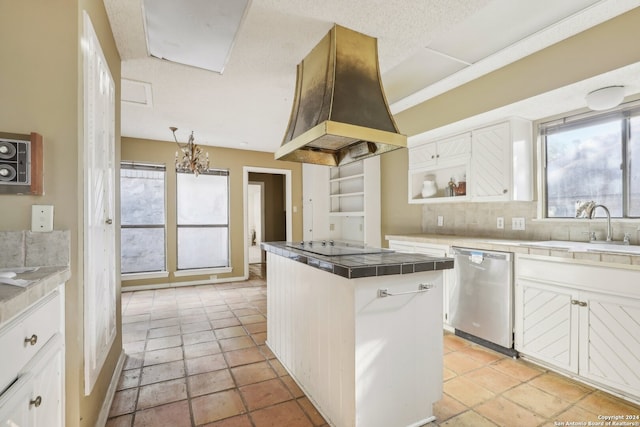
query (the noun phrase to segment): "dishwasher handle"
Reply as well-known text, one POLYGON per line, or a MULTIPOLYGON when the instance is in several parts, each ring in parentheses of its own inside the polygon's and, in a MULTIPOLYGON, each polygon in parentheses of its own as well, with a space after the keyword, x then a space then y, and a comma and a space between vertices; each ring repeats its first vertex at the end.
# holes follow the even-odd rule
POLYGON ((499 260, 510 261, 513 254, 510 252, 505 252, 489 251, 477 249, 473 249, 457 247, 452 247, 452 251, 455 256, 477 257, 481 257, 484 259, 494 259, 499 260))

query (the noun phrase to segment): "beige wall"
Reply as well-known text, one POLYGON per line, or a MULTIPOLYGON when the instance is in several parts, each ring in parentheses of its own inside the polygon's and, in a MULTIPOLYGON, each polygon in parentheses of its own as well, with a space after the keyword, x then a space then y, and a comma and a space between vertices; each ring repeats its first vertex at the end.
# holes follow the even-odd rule
MULTIPOLYGON (((243 166, 263 168, 292 170, 292 205, 296 207, 292 213, 293 240, 302 240, 302 189, 301 164, 291 162, 275 161, 272 153, 203 146, 204 151, 209 153, 211 167, 230 170, 230 218, 231 264, 233 271, 227 274, 219 274, 218 279, 236 279, 244 277, 249 273, 244 271, 244 217, 243 194, 243 166)), ((176 180, 174 164, 176 147, 175 142, 159 141, 129 138, 122 138, 122 161, 131 161, 148 162, 167 165, 166 194, 167 212, 167 270, 171 273, 176 271, 176 215, 175 208, 176 180)), ((165 279, 130 280, 123 282, 123 287, 131 286, 205 280, 209 279, 209 275, 181 277, 176 278, 171 274, 165 279)), ((167 127, 168 138, 172 135, 167 127)))
POLYGON ((49 204, 54 206, 54 229, 71 230, 71 277, 66 286, 66 410, 67 426, 94 426, 121 348, 120 331, 100 377, 91 395, 85 398, 83 390, 83 299, 81 269, 83 254, 79 245, 82 229, 82 171, 80 166, 82 125, 82 54, 80 48, 82 29, 82 9, 86 8, 90 14, 116 84, 117 146, 119 141, 120 60, 102 2, 93 0, 57 0, 45 2, 30 0, 18 1, 0 0, 0 56, 2 63, 0 70, 0 131, 22 133, 37 132, 43 135, 44 155, 44 196, 0 196, 0 230, 17 230, 30 229, 31 204, 49 204))
MULTIPOLYGON (((640 7, 626 13, 468 83, 399 113, 395 117, 401 132, 411 136, 446 125, 568 85, 640 61, 640 50, 637 42, 640 25, 640 7)), ((382 225, 383 239, 385 234, 402 234, 432 230, 428 226, 434 218, 421 218, 421 206, 407 204, 407 150, 398 150, 382 156, 381 170, 382 178, 382 225)), ((449 222, 458 225, 446 229, 448 233, 465 233, 464 221, 449 222)), ((450 208, 454 211, 464 211, 466 204, 456 204, 450 208)), ((425 209, 424 216, 430 215, 438 209, 450 209, 444 206, 439 208, 425 209)), ((483 225, 481 229, 489 228, 495 225, 495 217, 491 223, 483 225)))

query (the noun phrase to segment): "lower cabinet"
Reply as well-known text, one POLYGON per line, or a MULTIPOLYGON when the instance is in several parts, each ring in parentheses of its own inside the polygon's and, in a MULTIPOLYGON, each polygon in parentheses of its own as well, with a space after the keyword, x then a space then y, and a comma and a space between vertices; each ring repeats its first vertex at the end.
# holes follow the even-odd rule
POLYGON ((546 259, 521 256, 516 260, 515 308, 515 347, 523 355, 534 360, 636 400, 640 398, 640 290, 636 287, 640 280, 640 270, 613 268, 607 266, 572 263, 551 258, 546 259))
POLYGON ((22 427, 35 426, 58 427, 64 426, 64 304, 63 289, 61 285, 57 290, 44 297, 24 312, 0 327, 0 348, 3 353, 0 369, 0 426, 17 426, 22 427))

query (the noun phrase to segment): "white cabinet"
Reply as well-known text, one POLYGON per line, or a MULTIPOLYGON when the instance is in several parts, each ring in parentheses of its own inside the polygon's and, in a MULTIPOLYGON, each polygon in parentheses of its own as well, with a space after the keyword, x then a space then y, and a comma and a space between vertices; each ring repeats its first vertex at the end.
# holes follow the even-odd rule
POLYGON ((0 348, 2 348, 3 362, 0 368, 0 426, 35 426, 60 427, 64 426, 64 407, 63 403, 64 391, 64 301, 62 285, 0 328, 0 348))
POLYGON ((418 135, 410 140, 409 157, 409 203, 457 202, 464 201, 504 201, 508 200, 529 201, 533 199, 533 171, 532 130, 531 121, 514 118, 513 119, 435 141, 423 141, 424 136, 418 135), (465 189, 452 197, 448 197, 445 190, 452 177, 455 184, 465 181, 465 189), (436 194, 423 197, 422 190, 424 182, 434 182, 437 189, 436 194))
MULTIPOLYGON (((430 243, 416 242, 393 240, 389 240, 389 249, 392 249, 397 252, 414 253, 418 253, 436 257, 451 257, 450 246, 430 243)), ((446 328, 449 324, 449 291, 453 285, 452 281, 455 281, 455 274, 453 270, 443 270, 443 322, 446 328)))
POLYGON ((640 343, 638 326, 640 322, 640 289, 636 288, 640 280, 640 271, 593 264, 570 263, 565 259, 546 258, 520 255, 516 262, 515 333, 515 348, 527 357, 570 374, 577 374, 580 378, 601 387, 635 399, 640 399, 640 343))
POLYGON ((462 134, 442 139, 437 141, 418 144, 409 148, 410 152, 409 169, 415 169, 428 168, 452 164, 462 164, 468 159, 471 153, 471 133, 467 132, 462 134))
POLYGON ((303 214, 304 240, 334 240, 349 241, 377 247, 381 245, 380 218, 380 160, 378 156, 337 167, 332 167, 303 164, 303 214))
POLYGON ((480 201, 529 201, 533 199, 533 179, 532 146, 531 142, 532 134, 531 122, 519 119, 512 120, 472 131, 472 145, 470 190, 473 200, 480 201))

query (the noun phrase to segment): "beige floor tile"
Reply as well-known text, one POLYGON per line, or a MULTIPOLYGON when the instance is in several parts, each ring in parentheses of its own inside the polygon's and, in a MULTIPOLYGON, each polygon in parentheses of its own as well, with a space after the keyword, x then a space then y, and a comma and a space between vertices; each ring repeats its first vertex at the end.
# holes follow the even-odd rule
POLYGON ((457 376, 457 374, 451 370, 445 367, 443 367, 443 381, 446 381, 457 376))
POLYGON ((279 379, 273 379, 261 382, 244 386, 239 388, 240 391, 249 411, 262 408, 292 399, 293 397, 289 391, 279 379))
POLYGON ((204 427, 254 427, 248 415, 239 415, 229 418, 215 422, 204 425, 204 427))
POLYGON ((296 427, 313 427, 313 425, 302 409, 300 407, 295 401, 289 401, 280 404, 256 411, 251 413, 251 417, 256 427, 273 427, 277 426, 296 427))
POLYGON ((193 358, 220 353, 221 351, 220 347, 217 341, 207 342, 194 344, 190 345, 186 345, 183 347, 184 349, 185 358, 193 358))
POLYGON ((227 365, 223 355, 220 353, 218 354, 210 355, 198 357, 190 359, 185 359, 185 362, 188 375, 193 375, 227 368, 227 365))
POLYGON ((224 339, 245 336, 248 334, 242 326, 231 326, 233 327, 221 328, 215 330, 215 334, 217 339, 224 339))
POLYGON ((434 415, 436 416, 436 422, 441 423, 467 410, 467 406, 464 405, 445 393, 443 393, 443 398, 435 403, 433 406, 434 415))
POLYGON ((139 386, 140 377, 140 373, 141 373, 140 369, 134 369, 132 370, 123 370, 117 385, 116 390, 118 391, 135 387, 139 386))
POLYGON ((182 324, 181 327, 182 333, 184 334, 203 331, 211 329, 211 325, 209 321, 202 321, 198 322, 185 324, 182 324))
POLYGON ((182 347, 174 347, 172 348, 149 351, 145 352, 144 357, 144 366, 166 363, 183 359, 183 351, 182 347))
POLYGON ((259 347, 260 351, 264 356, 265 358, 270 359, 275 359, 275 356, 268 346, 264 345, 260 345, 259 347))
POLYGON ((261 361, 265 360, 265 357, 257 347, 248 348, 239 350, 231 351, 224 353, 225 358, 229 367, 234 367, 244 365, 261 361))
POLYGON ((185 372, 184 363, 182 359, 176 361, 167 363, 147 366, 142 369, 142 373, 140 382, 140 386, 185 377, 185 372))
POLYGON ((190 396, 198 396, 217 392, 233 388, 236 386, 229 370, 227 369, 220 370, 194 375, 187 378, 190 396))
POLYGON ((256 309, 252 308, 240 308, 232 310, 235 316, 239 317, 251 315, 255 315, 260 314, 256 309))
POLYGON ((251 334, 266 332, 267 330, 267 322, 260 322, 256 323, 253 323, 245 325, 244 328, 251 334))
POLYGON ((189 404, 187 400, 167 404, 136 412, 135 417, 135 421, 133 427, 157 427, 161 426, 182 427, 191 427, 191 420, 189 408, 189 404))
POLYGON ((126 354, 137 353, 144 352, 146 343, 145 339, 140 341, 130 342, 123 342, 123 348, 126 354))
POLYGON ((108 419, 107 423, 106 423, 105 427, 131 427, 132 425, 133 419, 133 415, 131 414, 126 414, 128 415, 124 415, 113 418, 108 419))
MULTIPOLYGON (((496 427, 496 424, 483 417, 477 413, 473 411, 469 410, 440 424, 440 426, 445 427, 496 427)), ((516 425, 511 425, 514 427, 516 425)))
POLYGON ((556 396, 545 392, 535 387, 525 383, 520 385, 505 392, 503 396, 525 408, 529 409, 544 418, 548 418, 566 410, 571 404, 571 402, 563 400, 556 396))
POLYGON ((210 323, 213 329, 216 330, 222 328, 237 326, 241 325, 240 321, 235 317, 229 317, 231 318, 215 319, 211 319, 210 323))
POLYGON ((265 316, 264 316, 260 314, 256 314, 258 315, 251 315, 238 317, 238 318, 242 324, 249 324, 265 322, 266 320, 265 316))
POLYGON ((109 417, 114 417, 120 415, 131 413, 135 410, 138 392, 138 388, 134 388, 116 392, 113 399, 109 414, 109 417))
POLYGON ((147 340, 146 349, 148 351, 169 348, 174 347, 178 347, 182 345, 182 339, 180 335, 172 336, 151 339, 147 340))
POLYGON ((596 414, 574 405, 565 411, 561 413, 554 417, 550 417, 543 425, 546 427, 558 427, 558 423, 564 423, 565 425, 569 422, 580 423, 587 423, 590 421, 594 423, 601 421, 597 415, 601 413, 600 411, 596 414))
POLYGON ((525 427, 532 426, 537 426, 542 423, 545 419, 534 413, 500 396, 474 408, 479 414, 494 422, 497 425, 506 427, 521 426, 525 427))
POLYGON ((237 390, 234 389, 197 397, 190 400, 195 424, 198 425, 209 423, 245 413, 246 411, 239 393, 237 390))
POLYGON ((251 335, 252 338, 256 345, 261 345, 265 343, 267 338, 267 333, 265 332, 263 333, 255 333, 251 335))
POLYGON ((186 316, 181 316, 180 318, 180 322, 183 326, 187 324, 196 323, 208 322, 209 320, 206 314, 202 313, 203 314, 197 314, 186 316))
POLYGON ((542 374, 544 370, 534 365, 521 360, 515 360, 508 358, 503 358, 490 366, 502 373, 506 374, 524 382, 529 380, 542 374))
POLYGON ((560 375, 555 373, 549 372, 531 379, 530 384, 549 393, 557 396, 567 401, 574 402, 582 398, 593 391, 592 388, 578 383, 560 375))
POLYGON ((149 330, 148 337, 151 338, 158 338, 176 335, 180 335, 181 331, 180 326, 176 325, 175 326, 171 326, 152 329, 149 330))
POLYGON ((576 406, 583 408, 591 412, 601 414, 640 415, 640 407, 631 403, 605 393, 601 391, 595 391, 576 403, 576 406))
POLYGON ((521 382, 510 376, 502 373, 490 366, 486 366, 464 374, 463 377, 495 393, 501 393, 520 384, 521 382))
POLYGON ((219 343, 223 351, 224 352, 242 349, 256 346, 253 340, 248 336, 243 336, 239 337, 229 338, 219 340, 219 343))
POLYGON ((138 410, 157 406, 186 399, 187 397, 186 381, 184 377, 179 379, 152 384, 140 387, 137 405, 138 410))
POLYGON ((278 377, 276 373, 271 367, 267 361, 263 361, 261 362, 239 366, 232 368, 231 371, 237 385, 241 386, 267 380, 278 377))
POLYGON ((448 369, 454 372, 459 375, 479 368, 485 365, 484 364, 458 351, 444 355, 444 366, 448 369))
POLYGON ((457 377, 448 381, 444 385, 444 392, 448 394, 460 402, 470 407, 474 406, 489 399, 492 399, 495 395, 490 391, 473 382, 467 380, 463 377, 457 377))
POLYGON ((207 331, 202 331, 185 334, 182 335, 183 345, 191 345, 204 342, 214 341, 216 338, 212 330, 205 330, 207 331))
POLYGON ((314 426, 321 426, 327 423, 325 420, 310 400, 306 397, 302 397, 297 399, 298 404, 302 407, 303 410, 309 418, 314 426))
POLYGON ((217 320, 229 318, 235 318, 234 313, 229 310, 225 310, 221 311, 207 312, 207 317, 211 320, 217 320))
POLYGON ((123 370, 128 370, 133 369, 140 368, 143 366, 144 358, 144 353, 136 353, 132 354, 127 354, 123 368, 123 370))
POLYGON ((493 351, 489 349, 485 349, 479 346, 474 344, 460 349, 459 352, 464 354, 484 364, 491 363, 501 359, 505 358, 506 356, 493 351))
POLYGON ((452 351, 456 351, 461 349, 470 345, 470 342, 452 334, 444 334, 443 342, 443 346, 448 349, 452 351))
POLYGON ((269 362, 278 375, 281 376, 289 375, 289 374, 282 364, 276 359, 270 359, 269 362))

